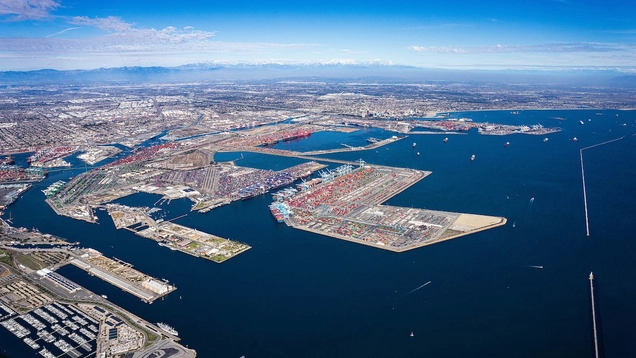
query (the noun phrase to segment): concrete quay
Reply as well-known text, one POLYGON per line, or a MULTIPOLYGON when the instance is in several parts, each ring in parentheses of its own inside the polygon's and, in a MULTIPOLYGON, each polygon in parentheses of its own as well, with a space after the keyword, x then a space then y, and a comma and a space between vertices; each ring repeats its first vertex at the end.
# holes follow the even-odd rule
POLYGON ((81 255, 74 254, 74 258, 70 260, 70 264, 75 266, 137 297, 143 301, 149 303, 174 291, 176 287, 165 282, 142 273, 136 270, 132 269, 132 265, 126 263, 120 260, 113 260, 105 257, 95 250, 89 249, 84 251, 81 255))

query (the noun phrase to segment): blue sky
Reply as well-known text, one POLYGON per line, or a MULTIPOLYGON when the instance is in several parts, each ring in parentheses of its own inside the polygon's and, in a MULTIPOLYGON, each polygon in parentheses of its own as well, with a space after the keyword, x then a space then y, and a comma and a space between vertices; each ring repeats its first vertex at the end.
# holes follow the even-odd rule
POLYGON ((429 68, 538 69, 589 68, 620 69, 627 72, 636 71, 636 9, 632 0, 538 0, 497 1, 493 0, 347 1, 230 1, 62 0, 0 0, 0 70, 71 69, 129 66, 175 66, 192 63, 371 63, 406 65, 429 68))

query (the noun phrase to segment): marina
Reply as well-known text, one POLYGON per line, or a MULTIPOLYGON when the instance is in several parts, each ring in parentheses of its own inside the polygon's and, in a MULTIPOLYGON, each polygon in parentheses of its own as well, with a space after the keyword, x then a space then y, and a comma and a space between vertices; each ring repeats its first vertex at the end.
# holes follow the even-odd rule
POLYGON ((32 312, 43 320, 36 319, 32 313, 22 314, 0 322, 1 326, 24 342, 33 351, 44 357, 56 357, 67 355, 74 358, 89 357, 94 354, 96 347, 97 329, 98 321, 79 309, 70 309, 65 305, 58 303, 54 303, 39 308, 32 312))

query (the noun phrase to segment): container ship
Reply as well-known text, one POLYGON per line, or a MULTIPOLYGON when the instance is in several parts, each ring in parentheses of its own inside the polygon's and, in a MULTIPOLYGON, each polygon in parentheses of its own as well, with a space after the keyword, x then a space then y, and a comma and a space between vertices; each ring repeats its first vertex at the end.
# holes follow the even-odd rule
POLYGON ((289 134, 284 135, 281 141, 289 141, 297 139, 301 139, 307 137, 311 135, 311 131, 303 130, 299 130, 293 132, 289 134))
POLYGON ((291 213, 287 204, 280 202, 275 202, 269 205, 269 207, 271 212, 274 217, 279 223, 283 223, 286 218, 288 218, 291 213))
POLYGON ((10 155, 4 158, 0 159, 0 166, 4 166, 11 165, 15 164, 15 162, 11 156, 10 155))
POLYGON ((48 198, 52 197, 53 196, 59 192, 63 188, 66 183, 66 182, 61 180, 54 183, 42 191, 46 196, 48 198))
POLYGON ((308 181, 305 181, 302 183, 296 185, 297 189, 300 190, 305 190, 315 186, 321 183, 323 179, 319 178, 314 178, 308 181))
POLYGON ((279 224, 284 222, 284 217, 277 205, 271 204, 269 207, 272 214, 279 224))

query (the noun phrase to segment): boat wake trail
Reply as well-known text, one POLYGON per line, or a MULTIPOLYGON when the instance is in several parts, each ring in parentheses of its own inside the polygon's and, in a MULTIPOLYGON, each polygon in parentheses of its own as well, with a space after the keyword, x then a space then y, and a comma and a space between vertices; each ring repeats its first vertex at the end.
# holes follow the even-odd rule
POLYGON ((410 291, 402 296, 400 297, 404 297, 415 292, 416 291, 426 286, 432 282, 430 281, 427 282, 420 286, 410 291))
POLYGON ((533 196, 529 201, 526 211, 525 221, 528 222, 531 220, 532 216, 532 209, 535 198, 533 196))
POLYGON ((524 267, 539 269, 543 269, 544 267, 541 265, 529 265, 524 267))

